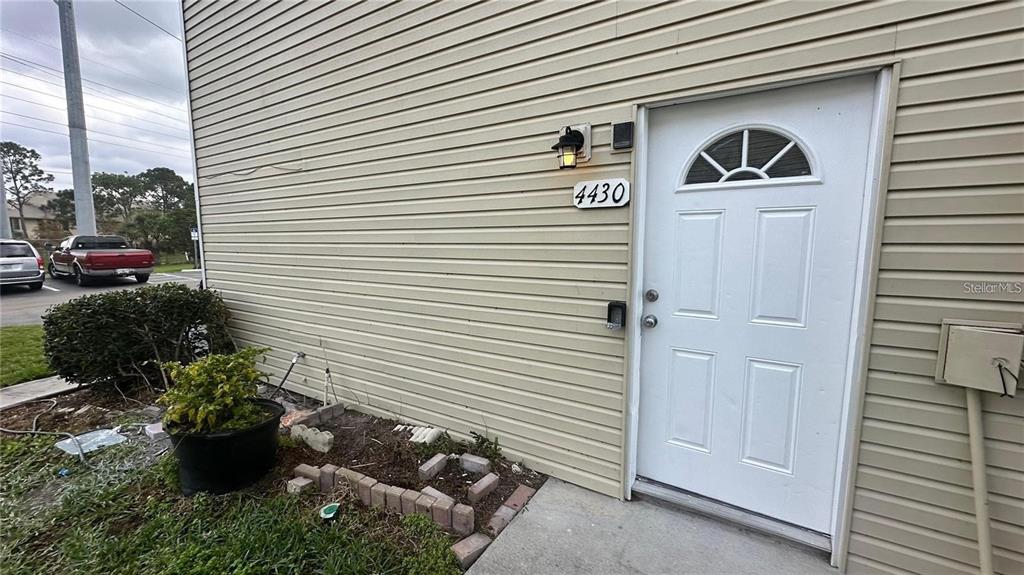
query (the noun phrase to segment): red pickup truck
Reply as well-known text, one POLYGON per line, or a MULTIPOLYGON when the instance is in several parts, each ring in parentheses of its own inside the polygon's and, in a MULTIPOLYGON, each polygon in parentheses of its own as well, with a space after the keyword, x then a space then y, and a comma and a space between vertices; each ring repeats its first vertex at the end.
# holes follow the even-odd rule
POLYGON ((140 283, 145 283, 152 273, 155 260, 154 255, 148 250, 130 248, 128 242, 120 236, 89 236, 82 235, 65 238, 55 250, 51 244, 46 244, 47 249, 51 250, 47 270, 54 279, 73 277, 78 285, 83 286, 91 284, 94 279, 105 277, 122 277, 133 276, 140 283))

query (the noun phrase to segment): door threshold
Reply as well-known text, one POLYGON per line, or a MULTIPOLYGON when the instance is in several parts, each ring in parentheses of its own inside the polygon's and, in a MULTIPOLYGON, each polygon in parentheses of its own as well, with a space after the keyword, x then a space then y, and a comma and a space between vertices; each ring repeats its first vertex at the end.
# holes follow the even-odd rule
POLYGON ((631 488, 634 492, 672 504, 693 512, 729 522, 747 528, 816 549, 828 552, 832 551, 831 538, 827 535, 787 523, 724 503, 707 498, 645 478, 638 477, 631 488))

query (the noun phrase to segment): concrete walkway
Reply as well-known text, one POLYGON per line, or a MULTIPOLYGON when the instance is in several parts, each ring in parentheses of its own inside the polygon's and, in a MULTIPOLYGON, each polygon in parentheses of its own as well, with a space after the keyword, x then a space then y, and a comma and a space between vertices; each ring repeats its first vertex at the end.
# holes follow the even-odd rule
POLYGON ((624 502, 550 478, 520 514, 490 546, 469 571, 468 575, 593 575, 772 574, 802 575, 839 573, 829 566, 825 554, 796 546, 758 533, 750 532, 720 521, 642 500, 624 502))
POLYGON ((33 400, 48 397, 75 389, 74 385, 69 383, 57 376, 52 376, 47 378, 31 381, 0 388, 0 410, 15 406, 33 400))

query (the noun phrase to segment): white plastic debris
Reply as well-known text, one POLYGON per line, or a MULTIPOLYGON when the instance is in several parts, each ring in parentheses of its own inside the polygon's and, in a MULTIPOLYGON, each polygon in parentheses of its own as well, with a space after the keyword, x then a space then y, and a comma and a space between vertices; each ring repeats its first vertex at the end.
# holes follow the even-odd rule
POLYGON ((82 453, 89 453, 108 446, 118 444, 125 441, 126 437, 110 429, 102 429, 89 432, 76 436, 74 440, 70 439, 65 439, 56 443, 56 447, 69 454, 78 456, 82 453))
POLYGON ((442 430, 430 427, 399 424, 393 428, 393 432, 403 432, 407 431, 411 433, 410 442, 419 443, 429 444, 434 442, 441 435, 442 430))
POLYGON ((334 435, 328 431, 321 431, 314 427, 308 427, 302 424, 298 424, 291 427, 291 436, 307 444, 310 448, 323 453, 327 453, 333 445, 334 435))
POLYGON ((430 444, 432 443, 441 436, 442 431, 436 428, 431 428, 425 435, 422 439, 421 443, 430 444))
POLYGON ((441 434, 441 430, 435 428, 423 426, 401 425, 395 427, 394 431, 398 432, 403 431, 407 431, 411 433, 410 442, 419 443, 429 444, 436 440, 441 434))
POLYGON ((162 423, 158 422, 146 426, 144 428, 146 436, 152 441, 156 441, 164 439, 169 435, 164 431, 162 423))

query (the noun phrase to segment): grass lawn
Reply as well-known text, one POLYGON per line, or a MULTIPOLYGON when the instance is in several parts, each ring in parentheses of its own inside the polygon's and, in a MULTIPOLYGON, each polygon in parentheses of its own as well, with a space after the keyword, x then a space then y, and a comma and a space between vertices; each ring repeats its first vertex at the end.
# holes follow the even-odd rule
MULTIPOLYGON (((298 496, 284 494, 283 483, 290 475, 286 456, 268 478, 254 486, 231 495, 182 497, 176 485, 176 459, 168 453, 147 469, 132 469, 132 450, 144 449, 141 442, 129 442, 104 449, 90 458, 95 468, 89 468, 54 449, 52 437, 6 436, 0 439, 0 561, 5 575, 64 573, 107 575, 164 574, 254 575, 259 574, 362 574, 459 575, 460 571, 449 548, 453 541, 422 515, 402 518, 360 507, 351 494, 336 493, 332 496, 343 505, 338 519, 328 524, 316 517, 318 508, 330 500, 318 494, 298 496)), ((299 449, 285 442, 281 450, 299 449)))
POLYGON ((0 387, 11 385, 44 377, 53 374, 43 355, 43 333, 42 326, 31 325, 29 326, 12 326, 0 328, 0 387))
POLYGON ((188 262, 183 262, 179 263, 173 263, 161 264, 154 266, 154 273, 172 273, 179 272, 184 270, 193 269, 192 263, 188 262))

